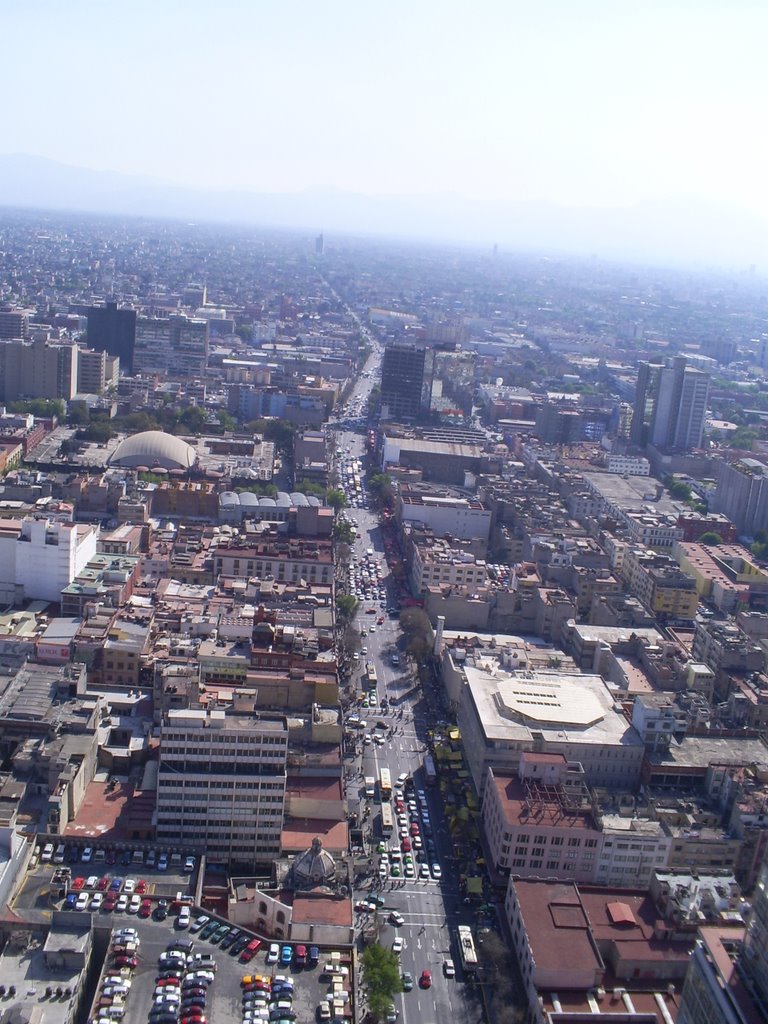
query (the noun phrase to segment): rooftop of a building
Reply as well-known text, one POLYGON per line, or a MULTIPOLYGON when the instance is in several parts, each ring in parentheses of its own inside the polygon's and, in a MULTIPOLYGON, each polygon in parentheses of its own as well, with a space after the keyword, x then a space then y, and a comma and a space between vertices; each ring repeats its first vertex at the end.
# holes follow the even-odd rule
POLYGON ((534 731, 542 734, 547 742, 572 742, 642 747, 642 740, 620 712, 616 710, 611 692, 599 675, 529 672, 519 676, 499 671, 494 665, 486 668, 466 666, 465 671, 469 691, 488 742, 532 741, 534 731))
POLYGON ((668 750, 649 751, 646 756, 649 763, 654 769, 667 765, 678 769, 689 768, 705 770, 712 764, 755 765, 763 769, 768 768, 768 745, 758 737, 738 736, 687 736, 680 740, 673 739, 668 750))
MULTIPOLYGON (((597 830, 590 808, 577 806, 560 787, 554 786, 539 788, 528 785, 516 775, 493 772, 493 782, 498 796, 505 822, 508 826, 525 825, 540 827, 597 830)), ((563 755, 551 755, 560 760, 563 755)))

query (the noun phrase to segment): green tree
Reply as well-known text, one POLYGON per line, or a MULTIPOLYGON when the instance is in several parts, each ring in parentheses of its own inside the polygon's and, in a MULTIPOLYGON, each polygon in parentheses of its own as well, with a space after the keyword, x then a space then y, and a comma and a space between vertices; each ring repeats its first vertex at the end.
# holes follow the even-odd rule
POLYGON ((716 546, 722 544, 723 540, 720 534, 714 531, 709 531, 702 534, 699 538, 699 543, 709 545, 716 546))
POLYGON ((69 402, 67 417, 67 422, 73 426, 83 426, 88 424, 90 419, 87 403, 81 400, 77 400, 69 402))
POLYGON ((8 406, 9 411, 15 413, 28 413, 38 418, 49 418, 54 416, 63 421, 66 414, 66 410, 65 403, 61 400, 32 399, 10 403, 8 406))
POLYGON ((424 660, 431 652, 434 641, 434 635, 429 618, 422 608, 409 608, 402 611, 400 615, 400 626, 406 638, 406 649, 409 655, 418 661, 424 660))
POLYGON ((313 495, 324 498, 326 494, 326 489, 313 481, 302 479, 296 483, 295 490, 301 493, 313 495))
POLYGON ((394 996, 403 990, 400 972, 400 962, 397 954, 377 943, 364 948, 361 958, 364 981, 367 991, 369 1008, 374 1017, 379 1020, 385 1017, 389 1007, 393 1002, 394 996))
POLYGON ((751 451, 753 450, 754 444, 759 437, 759 431, 745 427, 740 427, 732 432, 728 440, 729 447, 751 451))
POLYGON ((374 473, 368 479, 367 486, 374 500, 378 505, 391 507, 394 502, 394 489, 391 478, 388 474, 380 473, 374 473))
POLYGON ((343 620, 349 620, 353 618, 360 604, 355 597, 351 595, 342 595, 336 599, 336 607, 339 618, 343 620))
POLYGON ((179 417, 179 424, 185 431, 195 435, 202 433, 207 422, 207 416, 204 410, 198 406, 189 406, 183 410, 179 417))
POLYGON ((219 424, 224 432, 234 432, 237 427, 237 421, 228 413, 222 410, 221 410, 216 413, 219 424))
POLYGON ((79 439, 101 444, 105 443, 116 435, 112 423, 108 420, 97 420, 92 422, 82 429, 78 431, 77 435, 79 439))
POLYGON ((327 491, 326 496, 326 503, 337 513, 342 509, 347 507, 347 500, 343 491, 339 489, 335 488, 327 491))
POLYGON ((264 421, 264 429, 263 433, 266 440, 273 442, 276 446, 279 452, 292 458, 294 450, 294 442, 296 431, 295 426, 286 420, 278 419, 269 419, 264 421))
POLYGON ((664 480, 664 483, 672 497, 678 500, 685 501, 689 501, 692 496, 692 492, 690 486, 681 481, 677 480, 669 474, 664 480))
POLYGON ((342 544, 350 545, 356 536, 353 526, 348 522, 337 518, 334 524, 332 533, 333 539, 342 544))

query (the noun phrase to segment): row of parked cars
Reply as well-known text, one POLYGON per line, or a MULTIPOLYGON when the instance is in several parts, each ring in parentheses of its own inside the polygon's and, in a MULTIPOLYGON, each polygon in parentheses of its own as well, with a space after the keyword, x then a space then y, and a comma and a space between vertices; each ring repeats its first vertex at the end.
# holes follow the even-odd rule
POLYGON ((277 1022, 277 1024, 290 1024, 297 1019, 293 1007, 294 980, 285 974, 277 974, 272 977, 264 975, 245 975, 242 980, 242 1024, 260 1024, 260 1022, 277 1022))
POLYGON ((106 847, 87 845, 76 843, 58 843, 48 842, 39 846, 39 862, 61 864, 66 863, 104 863, 110 866, 119 863, 126 866, 131 864, 144 866, 162 871, 172 868, 189 873, 194 872, 197 862, 195 856, 184 856, 180 853, 153 849, 130 849, 120 850, 114 847, 106 847))
POLYGON ((149 1014, 149 1024, 207 1024, 206 1010, 208 989, 215 979, 216 963, 210 953, 194 953, 194 943, 188 940, 171 942, 159 958, 152 1005, 149 1014))
POLYGON ((107 965, 97 996, 95 1018, 104 1024, 121 1021, 126 1014, 126 1003, 131 989, 133 972, 138 965, 139 937, 135 929, 127 928, 116 931, 113 936, 107 965))
MULTIPOLYGON (((200 940, 206 940, 224 950, 229 950, 231 956, 239 956, 240 962, 247 963, 255 956, 262 946, 261 940, 254 938, 235 926, 224 924, 217 920, 211 920, 205 915, 198 915, 189 926, 189 932, 198 933, 200 940)), ((293 963, 297 966, 314 966, 319 960, 319 947, 300 944, 296 945, 272 943, 268 945, 265 962, 269 965, 279 964, 287 966, 293 963)))

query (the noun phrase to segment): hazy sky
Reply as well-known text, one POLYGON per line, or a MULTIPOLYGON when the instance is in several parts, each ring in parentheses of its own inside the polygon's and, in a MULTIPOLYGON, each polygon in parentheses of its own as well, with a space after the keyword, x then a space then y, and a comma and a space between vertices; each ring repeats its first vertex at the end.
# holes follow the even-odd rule
POLYGON ((768 2, 741 0, 524 0, 392 0, 384 4, 364 0, 130 0, 0 0, 0 33, 4 40, 0 87, 4 99, 0 151, 37 154, 82 166, 141 174, 181 184, 285 191, 326 185, 372 193, 454 192, 473 197, 552 200, 570 204, 621 204, 645 198, 693 196, 727 200, 768 215, 768 135, 766 131, 768 2))

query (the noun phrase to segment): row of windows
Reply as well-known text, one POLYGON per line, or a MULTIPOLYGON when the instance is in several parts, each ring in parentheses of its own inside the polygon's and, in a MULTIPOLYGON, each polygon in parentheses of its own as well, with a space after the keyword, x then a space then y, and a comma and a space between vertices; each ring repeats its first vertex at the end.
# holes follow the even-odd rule
MULTIPOLYGON (((287 735, 274 736, 262 734, 254 730, 254 732, 247 732, 225 735, 212 734, 206 738, 206 742, 215 743, 229 742, 239 746, 246 745, 252 745, 260 743, 266 745, 282 744, 287 745, 287 735)), ((187 745, 193 737, 199 740, 199 734, 197 730, 191 736, 189 732, 177 732, 170 729, 163 729, 162 734, 163 741, 175 741, 187 745)))
MULTIPOLYGON (((541 846, 546 845, 548 838, 550 846, 558 846, 563 845, 564 837, 560 836, 554 836, 550 837, 546 834, 536 834, 533 839, 534 844, 541 846)), ((530 835, 526 833, 519 833, 516 838, 517 843, 524 845, 528 843, 530 835)), ((582 841, 580 837, 568 837, 568 846, 573 847, 579 847, 582 841)), ((588 848, 594 848, 598 845, 598 841, 595 837, 584 841, 584 846, 588 848)))

